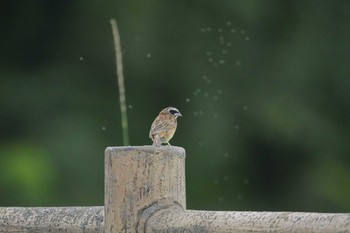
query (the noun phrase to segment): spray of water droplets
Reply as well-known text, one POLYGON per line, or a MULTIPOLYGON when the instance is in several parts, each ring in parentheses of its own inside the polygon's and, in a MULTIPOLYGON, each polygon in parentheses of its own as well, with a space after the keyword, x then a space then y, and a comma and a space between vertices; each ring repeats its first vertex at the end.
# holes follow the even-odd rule
POLYGON ((211 63, 212 67, 217 68, 222 65, 229 64, 234 64, 237 66, 241 66, 241 61, 229 61, 226 57, 230 52, 230 50, 235 48, 234 47, 238 45, 232 41, 239 40, 247 42, 251 40, 251 36, 247 35, 246 30, 241 29, 241 30, 237 29, 233 27, 233 23, 231 21, 227 21, 222 27, 215 28, 209 26, 201 28, 201 32, 206 34, 211 37, 216 37, 219 45, 223 47, 218 53, 210 51, 206 51, 207 61, 211 63))

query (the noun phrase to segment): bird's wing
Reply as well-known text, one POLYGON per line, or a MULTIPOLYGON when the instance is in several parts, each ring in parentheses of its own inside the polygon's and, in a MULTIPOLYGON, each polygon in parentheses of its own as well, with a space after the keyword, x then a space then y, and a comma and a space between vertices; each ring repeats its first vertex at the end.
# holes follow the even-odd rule
POLYGON ((159 119, 155 119, 155 120, 152 125, 150 130, 149 137, 152 138, 152 135, 158 134, 158 133, 166 131, 170 127, 171 127, 172 122, 168 122, 160 121, 159 119))

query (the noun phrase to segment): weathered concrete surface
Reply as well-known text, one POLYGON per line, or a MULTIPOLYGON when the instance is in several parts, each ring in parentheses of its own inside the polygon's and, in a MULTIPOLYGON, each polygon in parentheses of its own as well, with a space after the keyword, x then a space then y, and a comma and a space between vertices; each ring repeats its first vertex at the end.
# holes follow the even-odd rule
POLYGON ((256 212, 206 211, 186 210, 185 173, 185 150, 179 147, 167 146, 158 147, 148 146, 141 147, 111 147, 106 149, 105 156, 105 207, 99 207, 21 208, 16 207, 0 208, 0 232, 64 232, 81 233, 85 232, 126 233, 161 233, 165 232, 172 233, 245 233, 249 232, 304 233, 308 232, 323 233, 350 233, 350 214, 334 213, 277 212, 256 212))
POLYGON ((341 233, 350 232, 350 214, 309 213, 301 212, 251 212, 211 211, 206 211, 184 210, 174 207, 165 210, 161 210, 154 214, 148 219, 145 233, 159 233, 163 232, 180 233, 184 232, 189 233, 237 233, 260 232, 293 233, 308 233, 312 232, 316 233, 341 233))
POLYGON ((155 212, 173 206, 177 206, 186 209, 185 178, 185 151, 183 148, 171 146, 163 146, 159 147, 151 146, 139 146, 135 147, 110 147, 105 150, 105 211, 106 215, 105 224, 105 233, 120 232, 131 233, 140 232, 144 232, 144 227, 148 218, 155 212))
POLYGON ((102 233, 104 226, 104 207, 46 207, 38 208, 40 207, 33 208, 11 207, 0 208, 0 232, 61 232, 84 233, 102 233))

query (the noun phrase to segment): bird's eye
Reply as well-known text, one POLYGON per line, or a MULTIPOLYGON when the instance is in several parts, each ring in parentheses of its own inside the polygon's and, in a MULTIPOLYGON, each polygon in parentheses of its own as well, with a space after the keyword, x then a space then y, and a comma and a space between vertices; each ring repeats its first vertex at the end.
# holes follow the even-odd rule
POLYGON ((170 113, 174 115, 178 114, 179 112, 176 110, 172 109, 168 111, 170 112, 170 113))

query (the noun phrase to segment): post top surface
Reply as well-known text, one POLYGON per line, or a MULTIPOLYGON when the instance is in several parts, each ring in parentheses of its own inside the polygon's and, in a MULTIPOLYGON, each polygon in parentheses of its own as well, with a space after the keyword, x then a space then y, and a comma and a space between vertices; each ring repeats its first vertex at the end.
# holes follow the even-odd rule
POLYGON ((106 155, 107 153, 120 152, 134 151, 150 153, 156 153, 154 154, 161 152, 168 154, 175 154, 182 157, 182 156, 185 157, 185 149, 181 147, 173 146, 162 146, 158 147, 149 145, 144 145, 146 146, 125 146, 111 147, 107 147, 105 151, 106 155))

